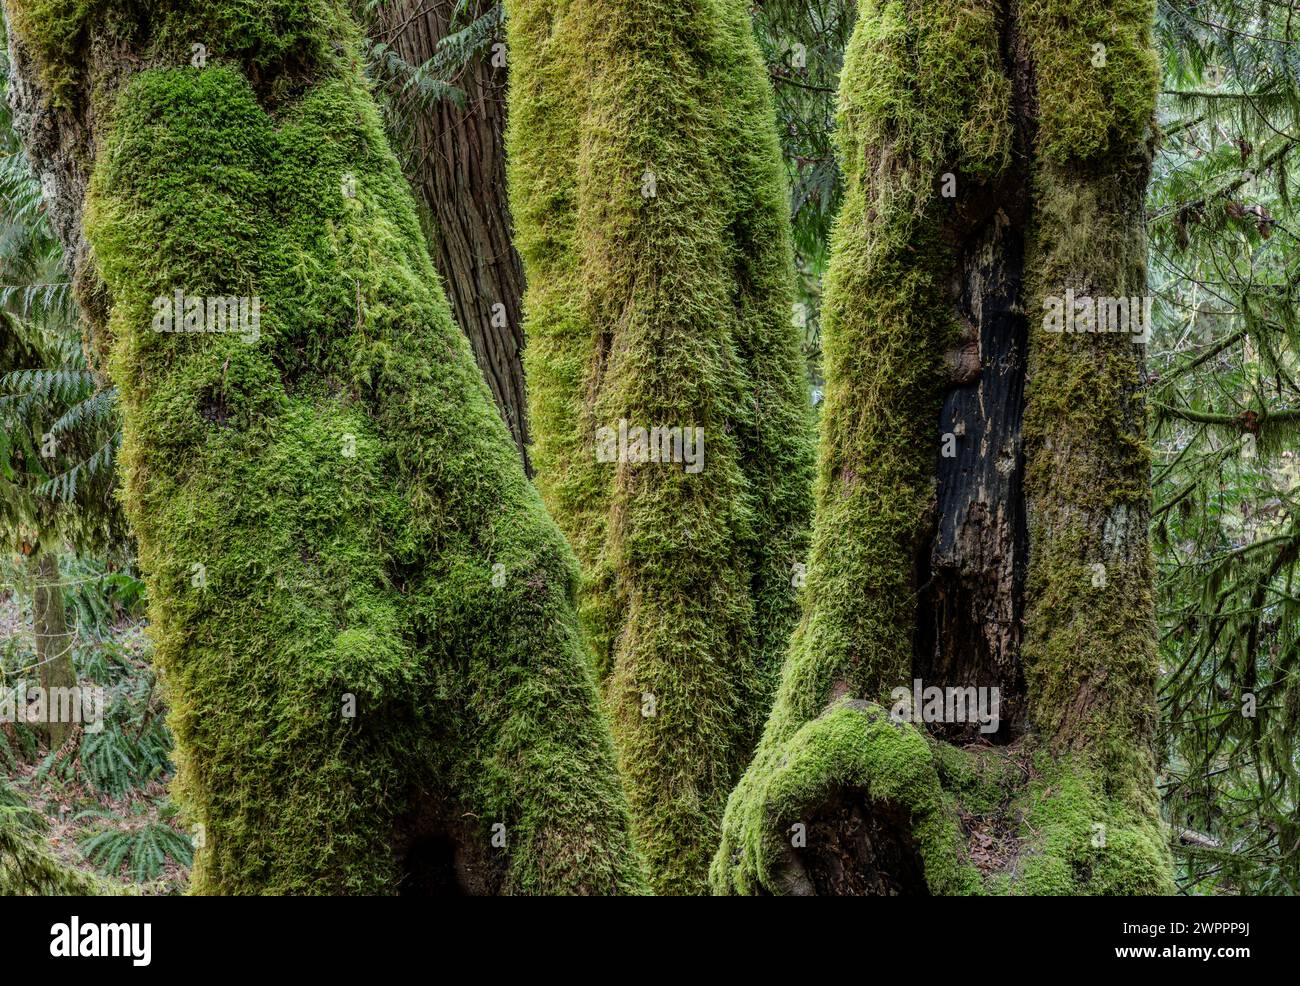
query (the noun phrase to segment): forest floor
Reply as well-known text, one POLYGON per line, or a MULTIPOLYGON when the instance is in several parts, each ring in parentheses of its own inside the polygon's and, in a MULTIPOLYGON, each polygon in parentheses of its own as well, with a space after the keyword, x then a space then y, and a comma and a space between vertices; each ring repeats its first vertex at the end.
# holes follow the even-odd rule
MULTIPOLYGON (((165 711, 157 694, 143 621, 123 611, 111 600, 97 614, 79 605, 68 606, 69 628, 75 630, 73 657, 80 686, 104 686, 107 697, 102 727, 98 732, 79 725, 61 749, 51 752, 36 728, 23 721, 0 721, 0 777, 34 814, 44 842, 66 866, 114 880, 145 894, 181 893, 187 881, 192 849, 167 795, 170 741, 163 722, 165 711)), ((29 687, 36 685, 34 640, 29 595, 16 590, 14 568, 0 564, 0 688, 15 689, 25 679, 29 687)))

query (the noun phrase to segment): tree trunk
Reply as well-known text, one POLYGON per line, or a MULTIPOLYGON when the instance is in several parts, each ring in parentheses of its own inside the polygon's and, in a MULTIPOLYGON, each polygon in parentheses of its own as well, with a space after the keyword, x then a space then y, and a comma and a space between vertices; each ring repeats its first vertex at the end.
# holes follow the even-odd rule
POLYGON ((523 471, 513 442, 438 285, 407 185, 389 148, 362 73, 356 28, 332 5, 269 0, 255 9, 214 2, 126 15, 117 3, 83 3, 65 17, 42 3, 8 0, 20 130, 53 201, 50 210, 75 263, 79 293, 95 327, 124 407, 124 495, 148 583, 156 657, 166 682, 178 769, 176 793, 201 834, 190 889, 198 893, 614 893, 643 889, 611 746, 573 611, 577 566, 523 471))
POLYGON ((725 798, 753 748, 793 619, 810 502, 811 463, 810 406, 794 324, 788 202, 768 85, 745 10, 736 0, 610 4, 584 0, 515 0, 508 9, 511 86, 509 153, 512 203, 528 280, 526 358, 537 483, 584 565, 583 624, 594 643, 639 836, 658 892, 702 893, 725 798), (672 452, 652 458, 639 429, 703 429, 703 460, 694 467, 672 452))
POLYGON ((28 561, 34 588, 33 598, 34 630, 40 687, 44 688, 49 716, 44 730, 51 750, 60 749, 72 730, 72 723, 56 721, 60 703, 53 699, 50 689, 68 689, 76 686, 77 680, 71 656, 72 640, 67 621, 57 557, 51 552, 41 547, 28 561))
POLYGON ((1057 334, 1043 317, 1059 299, 1145 295, 1143 195, 1149 172, 1157 75, 1149 38, 1152 4, 1048 1, 863 3, 841 80, 839 140, 847 193, 834 235, 823 317, 826 386, 813 544, 803 616, 758 753, 730 800, 710 880, 722 893, 877 894, 977 893, 1128 894, 1172 892, 1172 870, 1155 794, 1153 755, 1156 662, 1152 574, 1147 542, 1149 467, 1140 379, 1143 350, 1128 333, 1057 334), (997 689, 998 715, 963 715, 959 689, 997 689), (954 702, 928 705, 928 686, 954 702))
MULTIPOLYGON (((473 57, 453 82, 466 94, 463 108, 446 99, 411 111, 410 142, 402 156, 406 172, 420 200, 437 268, 442 277, 455 320, 470 338, 474 354, 528 468, 528 435, 522 355, 524 344, 521 310, 524 281, 522 265, 511 239, 511 221, 507 202, 504 144, 507 68, 494 66, 492 50, 473 57)), ((407 1, 380 7, 372 35, 390 44, 409 65, 420 66, 434 56, 439 42, 451 32, 455 0, 407 1)), ((491 12, 497 0, 473 0, 456 23, 458 28, 491 12)))

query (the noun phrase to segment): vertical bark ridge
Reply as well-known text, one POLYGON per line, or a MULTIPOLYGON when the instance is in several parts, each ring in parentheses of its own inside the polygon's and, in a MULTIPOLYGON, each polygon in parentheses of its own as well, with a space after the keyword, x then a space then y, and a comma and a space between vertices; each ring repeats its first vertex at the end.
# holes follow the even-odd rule
MULTIPOLYGON (((455 321, 469 336, 475 356, 528 469, 528 430, 523 364, 522 300, 524 285, 522 264, 511 240, 511 221, 507 202, 505 157, 506 67, 494 65, 495 51, 490 49, 473 57, 453 81, 466 94, 463 107, 442 99, 413 113, 409 146, 401 158, 428 220, 426 227, 455 321)), ((451 33, 456 3, 450 0, 429 3, 407 2, 380 7, 376 27, 405 62, 418 67, 434 57, 440 42, 451 33)), ((490 11, 496 0, 477 0, 463 12, 458 27, 475 20, 490 11)))

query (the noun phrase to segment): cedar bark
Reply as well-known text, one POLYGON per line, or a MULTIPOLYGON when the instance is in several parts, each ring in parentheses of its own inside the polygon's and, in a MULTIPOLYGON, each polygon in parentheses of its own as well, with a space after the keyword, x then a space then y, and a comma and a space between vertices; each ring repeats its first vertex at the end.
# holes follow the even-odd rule
MULTIPOLYGON (((404 169, 418 195, 436 263, 457 323, 470 338, 475 356, 528 469, 528 428, 522 355, 525 341, 522 324, 523 268, 511 237, 511 220, 507 199, 504 146, 507 68, 494 66, 491 49, 474 56, 451 81, 465 93, 464 107, 446 99, 411 111, 409 144, 400 155, 404 169)), ((439 42, 450 33, 452 16, 459 5, 453 0, 407 1, 380 7, 372 36, 391 44, 406 63, 417 67, 434 56, 439 42)), ((493 8, 496 0, 474 0, 461 14, 458 26, 473 21, 493 8)))

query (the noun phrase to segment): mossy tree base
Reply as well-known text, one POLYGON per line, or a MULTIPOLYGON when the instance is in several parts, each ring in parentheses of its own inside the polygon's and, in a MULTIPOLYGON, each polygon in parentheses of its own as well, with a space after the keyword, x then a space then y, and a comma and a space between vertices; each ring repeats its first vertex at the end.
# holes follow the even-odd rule
POLYGON ((960 864, 960 833, 944 800, 927 740, 909 724, 892 721, 886 709, 873 703, 841 699, 783 743, 773 746, 746 774, 729 804, 721 846, 710 871, 714 892, 747 894, 761 891, 796 894, 861 892, 962 893, 976 887, 974 869, 960 864))
POLYGON ((1029 753, 1028 745, 962 747, 929 737, 913 724, 894 720, 882 705, 843 698, 752 767, 728 804, 722 844, 709 873, 714 893, 802 895, 1162 895, 1174 892, 1163 827, 1159 820, 1106 793, 1103 780, 1085 763, 1029 753))

